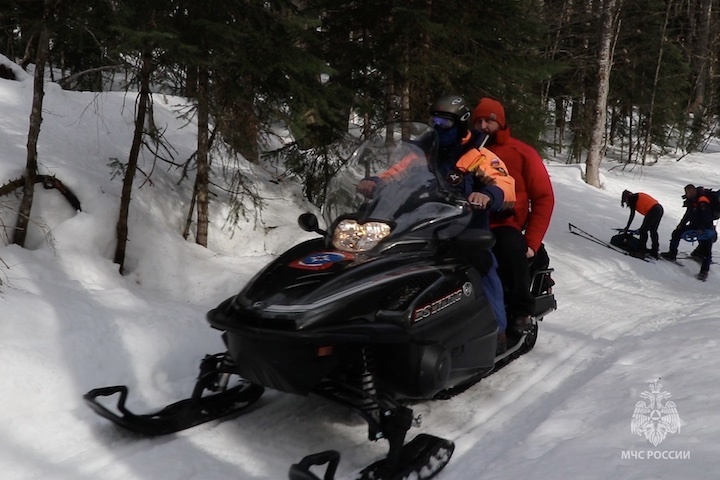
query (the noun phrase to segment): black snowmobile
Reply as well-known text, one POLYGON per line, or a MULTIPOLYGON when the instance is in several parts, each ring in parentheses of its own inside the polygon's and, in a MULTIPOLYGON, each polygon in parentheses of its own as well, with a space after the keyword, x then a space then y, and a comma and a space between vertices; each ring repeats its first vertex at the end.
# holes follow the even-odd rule
MULTIPOLYGON (((192 396, 152 414, 138 415, 126 409, 127 388, 123 386, 94 389, 85 395, 86 402, 97 413, 123 427, 149 436, 169 433, 238 412, 253 404, 267 388, 299 395, 315 394, 355 410, 367 421, 369 440, 387 439, 389 444, 388 456, 364 469, 358 479, 431 478, 448 463, 454 448, 453 442, 423 433, 405 444, 406 433, 415 422, 410 401, 446 397, 472 384, 533 347, 537 337, 537 322, 557 307, 549 285, 550 268, 535 270, 532 287, 538 302, 532 331, 523 335, 508 335, 509 349, 496 357, 497 322, 481 284, 476 252, 487 254, 495 239, 489 231, 468 228, 473 213, 468 203, 436 169, 437 135, 430 126, 420 123, 392 124, 379 130, 360 146, 329 183, 323 214, 328 231, 321 230, 315 214, 302 214, 299 219, 300 228, 320 235, 293 247, 263 269, 240 292, 206 314, 209 325, 221 331, 228 351, 207 357, 201 362, 199 377, 192 396), (367 196, 358 193, 358 183, 365 178, 381 178, 388 170, 394 174, 367 196), (102 404, 98 398, 121 394, 115 409, 102 404)), ((308 456, 289 470, 291 480, 317 480, 310 467, 328 464, 324 479, 332 479, 339 460, 339 453, 330 451, 308 456)))

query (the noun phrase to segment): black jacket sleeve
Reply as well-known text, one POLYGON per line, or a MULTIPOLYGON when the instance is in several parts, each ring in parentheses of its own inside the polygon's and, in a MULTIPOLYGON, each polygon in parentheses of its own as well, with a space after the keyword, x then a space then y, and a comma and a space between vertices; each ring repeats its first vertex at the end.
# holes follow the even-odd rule
POLYGON ((636 211, 636 206, 638 198, 638 194, 632 194, 628 199, 628 200, 627 204, 630 209, 630 213, 629 218, 627 224, 625 228, 626 232, 628 230, 634 218, 636 211))

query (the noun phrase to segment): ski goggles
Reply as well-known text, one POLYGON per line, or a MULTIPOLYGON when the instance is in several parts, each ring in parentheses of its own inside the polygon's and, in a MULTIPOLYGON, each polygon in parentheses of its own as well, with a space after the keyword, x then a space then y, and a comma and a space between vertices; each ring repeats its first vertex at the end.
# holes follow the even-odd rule
POLYGON ((441 116, 433 115, 431 118, 431 122, 433 127, 437 127, 445 129, 449 129, 455 126, 455 121, 451 118, 441 116))

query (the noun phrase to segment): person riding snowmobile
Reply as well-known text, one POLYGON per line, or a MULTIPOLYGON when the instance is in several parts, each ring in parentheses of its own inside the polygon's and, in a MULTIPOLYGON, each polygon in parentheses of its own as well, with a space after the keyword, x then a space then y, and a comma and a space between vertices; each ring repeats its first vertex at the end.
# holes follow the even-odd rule
MULTIPOLYGON (((439 136, 438 167, 439 173, 463 193, 475 210, 470 227, 489 230, 490 213, 513 207, 515 200, 515 180, 508 174, 505 164, 494 153, 478 144, 474 133, 469 127, 471 112, 469 105, 464 98, 458 95, 446 95, 436 100, 430 107, 431 124, 439 136)), ((507 347, 507 340, 505 334, 507 323, 502 284, 497 271, 497 261, 491 250, 471 251, 472 263, 482 275, 483 287, 491 303, 498 325, 498 353, 503 353, 507 347)), ((408 156, 386 171, 377 176, 364 179, 358 184, 358 192, 370 197, 377 187, 399 177, 414 163, 415 158, 408 156)))
POLYGON ((503 104, 495 99, 483 96, 474 109, 471 118, 472 128, 483 136, 487 146, 504 161, 515 181, 516 204, 512 210, 492 214, 490 227, 496 239, 493 251, 499 262, 499 274, 504 286, 511 330, 517 333, 532 329, 532 315, 536 308, 534 295, 530 292, 532 272, 549 265, 549 257, 544 247, 543 240, 551 221, 555 201, 552 184, 543 159, 535 149, 512 135, 503 104))

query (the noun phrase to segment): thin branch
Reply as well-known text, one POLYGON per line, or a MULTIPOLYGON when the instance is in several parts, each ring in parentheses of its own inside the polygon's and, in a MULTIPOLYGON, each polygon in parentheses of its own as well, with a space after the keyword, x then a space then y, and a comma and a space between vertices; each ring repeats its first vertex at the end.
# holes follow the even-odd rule
POLYGON ((85 75, 102 71, 119 69, 128 65, 125 64, 119 64, 115 65, 111 65, 93 68, 85 70, 64 78, 59 79, 57 82, 63 88, 78 78, 85 75))

